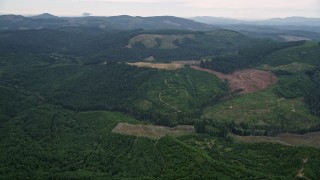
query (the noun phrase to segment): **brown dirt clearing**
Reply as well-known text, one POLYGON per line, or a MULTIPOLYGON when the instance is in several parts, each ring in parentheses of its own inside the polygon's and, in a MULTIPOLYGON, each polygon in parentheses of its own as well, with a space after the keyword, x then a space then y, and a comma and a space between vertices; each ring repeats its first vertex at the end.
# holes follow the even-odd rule
POLYGON ((287 42, 292 41, 301 41, 306 40, 307 41, 311 41, 311 39, 306 37, 299 36, 285 35, 279 35, 279 37, 280 37, 286 41, 289 41, 287 42))
POLYGON ((277 83, 277 79, 276 75, 270 72, 254 69, 247 69, 239 71, 236 71, 231 74, 225 74, 215 71, 198 67, 199 66, 191 66, 191 68, 202 71, 210 73, 215 75, 222 80, 228 80, 229 85, 231 92, 234 92, 238 90, 244 90, 240 92, 242 94, 260 91, 266 89, 271 86, 277 83))
POLYGON ((144 125, 140 124, 134 125, 126 123, 118 123, 116 127, 112 130, 112 132, 121 134, 137 136, 138 137, 146 137, 154 139, 158 139, 164 136, 168 135, 179 136, 194 133, 195 131, 193 126, 187 125, 179 125, 175 127, 170 127, 151 125, 144 125))

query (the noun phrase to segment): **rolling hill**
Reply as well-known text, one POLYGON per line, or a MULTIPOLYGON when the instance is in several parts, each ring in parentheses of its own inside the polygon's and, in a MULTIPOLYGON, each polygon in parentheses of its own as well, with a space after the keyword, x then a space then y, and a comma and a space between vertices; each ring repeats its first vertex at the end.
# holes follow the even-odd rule
POLYGON ((152 30, 148 31, 144 30, 122 31, 106 31, 99 28, 85 28, 66 27, 58 29, 44 29, 0 32, 0 53, 4 54, 11 53, 21 54, 22 53, 45 54, 58 54, 66 56, 71 56, 80 60, 85 63, 112 61, 140 61, 151 56, 160 61, 181 60, 190 60, 194 59, 198 60, 206 56, 213 56, 226 53, 234 53, 238 48, 249 46, 253 43, 260 41, 245 36, 237 32, 228 30, 222 30, 222 29, 203 32, 172 30, 152 30), (145 46, 151 43, 153 44, 149 48, 145 46))
POLYGON ((140 17, 136 16, 136 17, 124 15, 120 16, 101 17, 99 16, 73 17, 59 17, 47 13, 39 15, 28 17, 17 15, 1 15, 0 17, 1 31, 14 30, 39 29, 55 29, 65 27, 84 27, 99 28, 107 30, 116 29, 124 30, 143 29, 149 30, 162 29, 171 29, 184 30, 199 31, 217 29, 213 26, 202 23, 196 22, 192 20, 171 16, 140 17))

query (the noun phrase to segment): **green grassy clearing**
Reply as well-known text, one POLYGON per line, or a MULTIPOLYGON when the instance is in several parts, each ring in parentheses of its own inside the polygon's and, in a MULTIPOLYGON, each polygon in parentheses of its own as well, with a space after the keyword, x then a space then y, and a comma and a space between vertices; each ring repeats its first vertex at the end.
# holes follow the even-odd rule
POLYGON ((285 65, 293 63, 304 63, 314 65, 320 65, 320 58, 319 60, 320 54, 320 47, 317 43, 313 42, 307 42, 302 45, 297 46, 288 48, 281 50, 275 52, 270 54, 263 59, 263 63, 273 66, 285 65))
POLYGON ((280 71, 285 71, 291 73, 300 73, 305 72, 309 70, 311 70, 315 68, 315 66, 309 64, 303 63, 294 62, 289 64, 284 65, 274 66, 275 67, 265 64, 261 65, 255 68, 262 70, 269 71, 279 72, 280 71))
POLYGON ((287 99, 277 96, 271 89, 265 91, 239 96, 213 106, 209 107, 204 110, 203 118, 213 122, 227 123, 234 122, 236 127, 241 130, 249 130, 261 135, 277 127, 277 131, 284 132, 299 132, 299 130, 309 129, 320 124, 320 118, 316 116, 311 115, 310 111, 306 108, 302 98, 287 99))

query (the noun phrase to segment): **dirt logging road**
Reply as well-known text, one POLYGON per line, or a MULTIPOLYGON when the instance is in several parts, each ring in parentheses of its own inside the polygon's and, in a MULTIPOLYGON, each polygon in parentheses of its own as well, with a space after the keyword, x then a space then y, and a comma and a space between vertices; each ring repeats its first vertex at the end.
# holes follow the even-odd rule
POLYGON ((191 66, 191 68, 202 71, 210 73, 215 75, 222 80, 228 80, 229 85, 231 93, 232 92, 234 92, 238 90, 242 90, 240 93, 242 94, 254 92, 263 90, 277 83, 278 80, 275 74, 271 73, 271 72, 254 69, 247 69, 239 71, 236 71, 231 74, 225 74, 215 71, 198 67, 199 66, 191 66))

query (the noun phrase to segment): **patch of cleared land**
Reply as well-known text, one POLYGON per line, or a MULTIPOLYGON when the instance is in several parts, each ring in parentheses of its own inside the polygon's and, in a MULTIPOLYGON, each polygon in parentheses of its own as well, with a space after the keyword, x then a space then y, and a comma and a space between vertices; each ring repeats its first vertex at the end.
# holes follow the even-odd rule
POLYGON ((305 105, 303 98, 285 99, 278 96, 273 92, 273 88, 268 90, 246 94, 232 98, 212 106, 206 107, 203 112, 203 117, 210 120, 223 123, 232 122, 240 129, 249 129, 254 130, 256 134, 263 135, 269 129, 272 127, 278 127, 285 131, 290 132, 301 130, 306 130, 319 125, 320 123, 320 118, 311 114, 309 109, 305 105))
POLYGON ((200 64, 200 61, 198 60, 183 60, 181 61, 173 61, 171 62, 175 64, 190 65, 195 65, 200 64))
POLYGON ((278 143, 286 145, 295 146, 309 146, 313 147, 320 148, 320 132, 313 132, 311 133, 303 134, 303 135, 287 133, 281 133, 274 137, 258 136, 234 136, 234 138, 236 142, 255 143, 263 142, 278 143))
POLYGON ((141 34, 130 39, 127 46, 125 47, 132 48, 137 44, 140 43, 144 45, 147 48, 153 48, 157 47, 161 49, 174 49, 178 47, 173 43, 176 41, 181 42, 185 39, 194 39, 194 35, 189 34, 179 35, 166 35, 148 34, 141 34))
POLYGON ((276 75, 270 72, 254 69, 247 69, 239 71, 235 71, 234 73, 230 74, 225 74, 215 71, 198 67, 199 66, 190 66, 194 69, 207 72, 215 75, 222 80, 228 80, 229 86, 231 91, 243 90, 241 92, 242 94, 260 91, 266 89, 271 86, 277 83, 277 79, 276 75))
POLYGON ((280 35, 278 36, 282 38, 286 41, 301 41, 306 40, 307 41, 311 41, 311 39, 306 37, 297 36, 287 35, 280 35))
POLYGON ((178 136, 194 133, 194 128, 193 126, 185 125, 179 125, 175 127, 171 128, 171 127, 160 126, 152 125, 145 125, 139 124, 135 125, 126 123, 118 123, 116 127, 112 130, 112 132, 121 134, 137 136, 138 137, 146 137, 154 139, 158 139, 162 137, 167 135, 178 136))
POLYGON ((274 67, 266 64, 256 67, 259 69, 269 71, 275 71, 280 70, 287 71, 292 73, 305 72, 305 71, 313 69, 315 66, 309 64, 303 63, 294 62, 294 63, 284 65, 276 66, 274 67))
POLYGON ((149 62, 155 61, 155 60, 154 56, 151 56, 146 58, 142 61, 149 62))
POLYGON ((184 67, 184 65, 183 64, 173 63, 157 63, 141 62, 137 62, 133 63, 127 63, 130 65, 140 67, 145 67, 158 69, 173 70, 180 69, 184 67))

